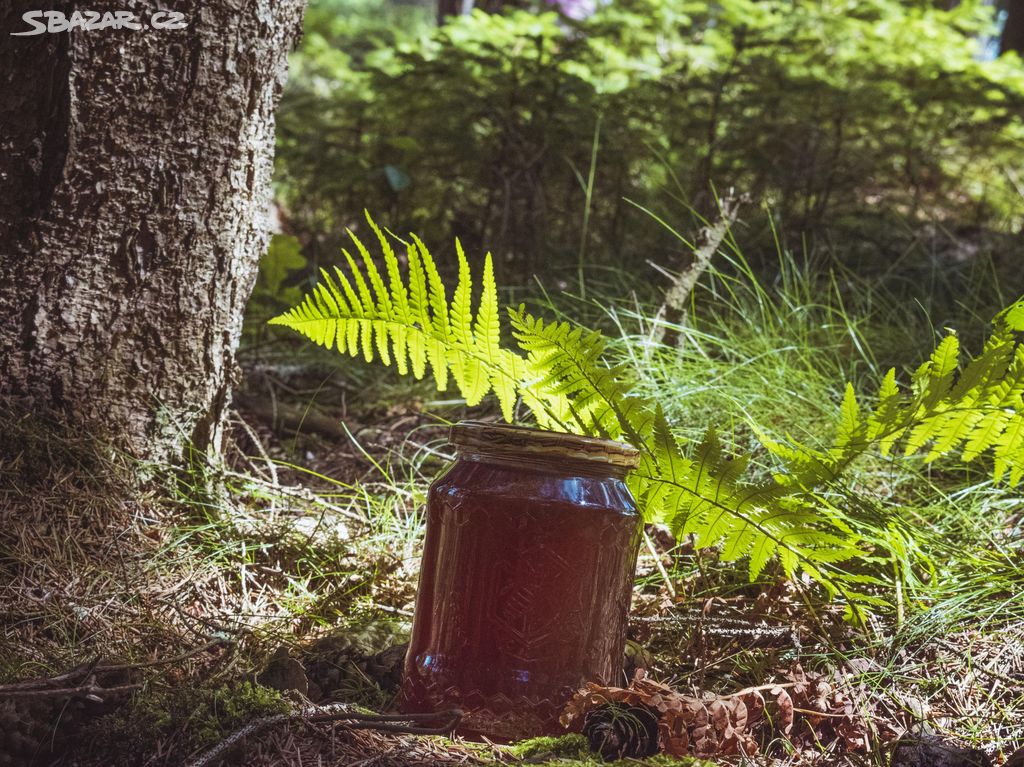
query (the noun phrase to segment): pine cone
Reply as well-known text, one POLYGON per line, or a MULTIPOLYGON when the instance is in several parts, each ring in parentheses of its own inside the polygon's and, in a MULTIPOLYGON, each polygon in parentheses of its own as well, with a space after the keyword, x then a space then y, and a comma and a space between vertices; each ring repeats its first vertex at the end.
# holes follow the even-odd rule
POLYGON ((588 712, 584 719, 582 733, 588 740, 592 751, 598 752, 604 760, 612 760, 628 758, 643 758, 656 754, 659 748, 658 733, 658 716, 654 710, 646 706, 631 706, 618 702, 607 704, 588 712))

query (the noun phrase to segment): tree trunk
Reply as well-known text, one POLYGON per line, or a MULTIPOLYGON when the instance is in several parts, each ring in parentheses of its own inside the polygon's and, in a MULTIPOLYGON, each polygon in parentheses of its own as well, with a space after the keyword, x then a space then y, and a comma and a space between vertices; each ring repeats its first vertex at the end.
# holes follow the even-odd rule
POLYGON ((449 17, 461 15, 469 15, 475 8, 491 14, 500 14, 508 10, 528 7, 526 0, 437 0, 437 25, 443 25, 449 17))
POLYGON ((1024 0, 1005 0, 1004 5, 1007 15, 1000 41, 1000 54, 1011 50, 1024 55, 1024 0))
POLYGON ((443 25, 448 18, 460 14, 463 6, 463 0, 438 0, 437 7, 437 21, 438 25, 443 25))
MULTIPOLYGON (((189 447, 217 450, 222 420, 237 370, 234 360, 244 309, 268 235, 267 220, 274 131, 273 113, 287 72, 287 54, 300 35, 303 0, 171 0, 163 4, 133 0, 95 0, 84 6, 99 12, 131 11, 147 29, 108 28, 12 37, 33 27, 21 15, 52 4, 35 0, 6 0, 0 19, 0 391, 17 406, 56 415, 69 424, 96 432, 139 458, 174 461, 189 447), (154 13, 168 6, 182 15, 183 29, 156 29, 154 13)), ((63 9, 71 18, 73 2, 63 9)))

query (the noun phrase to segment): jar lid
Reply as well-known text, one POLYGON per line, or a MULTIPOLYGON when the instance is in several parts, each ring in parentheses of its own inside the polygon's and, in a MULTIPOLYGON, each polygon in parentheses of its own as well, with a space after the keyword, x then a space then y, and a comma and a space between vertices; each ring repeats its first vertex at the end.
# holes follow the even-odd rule
POLYGON ((450 432, 450 444, 459 449, 490 454, 539 456, 591 462, 614 466, 629 470, 637 467, 639 463, 639 451, 632 446, 621 442, 533 428, 475 421, 463 421, 452 425, 450 432))

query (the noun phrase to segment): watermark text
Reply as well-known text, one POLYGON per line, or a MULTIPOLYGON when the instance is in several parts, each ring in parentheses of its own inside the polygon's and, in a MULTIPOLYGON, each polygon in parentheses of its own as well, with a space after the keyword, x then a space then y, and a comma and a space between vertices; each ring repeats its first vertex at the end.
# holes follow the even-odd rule
POLYGON ((28 36, 46 33, 59 33, 79 29, 89 31, 111 29, 146 30, 179 30, 188 26, 183 13, 172 11, 155 11, 147 17, 140 16, 128 11, 99 12, 95 11, 75 11, 69 16, 59 11, 47 11, 37 10, 24 13, 22 19, 30 28, 24 31, 12 32, 12 36, 28 36))

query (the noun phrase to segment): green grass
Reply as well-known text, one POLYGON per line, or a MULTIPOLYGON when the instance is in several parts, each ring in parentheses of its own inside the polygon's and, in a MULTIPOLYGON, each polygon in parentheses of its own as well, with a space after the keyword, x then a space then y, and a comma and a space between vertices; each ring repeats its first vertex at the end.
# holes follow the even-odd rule
POLYGON ((171 531, 159 560, 185 548, 197 556, 201 567, 217 571, 226 589, 240 596, 241 608, 235 618, 240 624, 273 632, 298 618, 306 629, 349 621, 380 606, 380 587, 397 569, 400 579, 409 580, 413 575, 423 528, 421 513, 426 483, 413 465, 394 467, 377 462, 378 480, 370 482, 343 483, 314 472, 297 470, 291 462, 276 461, 277 470, 287 478, 283 484, 253 475, 217 468, 193 485, 179 483, 179 503, 188 511, 184 521, 171 531), (320 484, 315 493, 287 483, 295 478, 320 484), (220 489, 216 497, 207 495, 211 482, 220 489), (409 473, 403 476, 393 473, 396 468, 409 473))
MULTIPOLYGON (((1015 296, 995 260, 982 255, 967 263, 939 264, 911 285, 898 267, 871 279, 834 264, 830 273, 820 260, 779 251, 775 268, 758 274, 748 264, 734 236, 729 238, 715 265, 693 293, 685 322, 666 328, 675 343, 656 342, 653 337, 658 295, 640 275, 602 273, 588 281, 589 299, 545 292, 533 302, 543 314, 599 327, 614 337, 613 353, 640 374, 641 393, 656 397, 687 438, 696 439, 712 425, 737 452, 753 450, 756 467, 767 473, 773 465, 754 437, 755 429, 774 437, 790 436, 811 446, 827 447, 832 437, 833 423, 845 383, 851 380, 861 394, 872 391, 889 365, 898 368, 902 378, 932 351, 944 328, 955 328, 968 348, 985 336, 988 317, 1015 296)), ((1013 496, 950 461, 926 467, 917 459, 885 459, 868 456, 850 474, 849 505, 871 525, 902 519, 918 528, 922 544, 963 551, 963 544, 983 548, 998 537, 1013 496)), ((457 405, 459 400, 431 394, 423 384, 404 385, 397 376, 377 376, 372 386, 365 385, 372 373, 363 365, 346 361, 346 372, 360 389, 381 392, 379 400, 414 395, 430 404, 457 405)), ((1014 581, 1015 571, 997 564, 996 571, 1014 581)), ((317 350, 316 359, 338 360, 317 350)))

